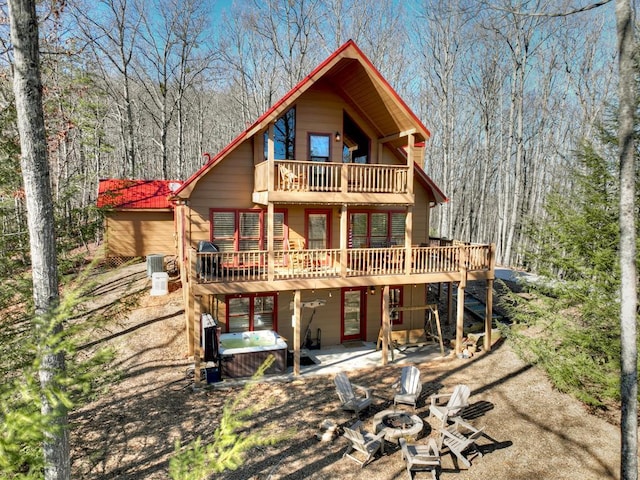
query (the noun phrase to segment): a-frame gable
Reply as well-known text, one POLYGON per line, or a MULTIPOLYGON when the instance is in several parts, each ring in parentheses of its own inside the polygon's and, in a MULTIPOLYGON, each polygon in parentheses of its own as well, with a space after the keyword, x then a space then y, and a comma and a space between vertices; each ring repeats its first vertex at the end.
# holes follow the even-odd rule
POLYGON ((425 141, 431 134, 352 40, 349 40, 318 66, 250 126, 195 173, 176 192, 176 198, 188 198, 198 181, 244 141, 259 133, 295 103, 298 98, 320 79, 328 79, 351 105, 359 110, 377 126, 380 133, 386 137, 385 141, 401 141, 402 136, 409 132, 414 134, 417 141, 425 141), (376 105, 382 105, 383 109, 374 110, 371 102, 376 105))

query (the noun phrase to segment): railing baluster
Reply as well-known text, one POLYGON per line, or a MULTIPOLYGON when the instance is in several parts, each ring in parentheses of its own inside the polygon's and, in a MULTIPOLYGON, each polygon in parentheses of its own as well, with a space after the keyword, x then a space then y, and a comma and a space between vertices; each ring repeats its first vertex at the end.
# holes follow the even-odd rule
MULTIPOLYGON (((259 250, 232 252, 194 252, 191 254, 196 256, 196 272, 193 272, 193 278, 202 283, 219 282, 254 281, 265 281, 267 277, 267 251, 259 250)), ((411 274, 432 274, 457 272, 460 268, 460 258, 466 258, 466 268, 470 271, 482 271, 490 268, 490 245, 458 245, 435 247, 412 247, 412 259, 411 274)), ((316 278, 340 277, 340 249, 319 249, 317 250, 284 250, 274 252, 275 279, 316 278)), ((402 275, 406 250, 398 247, 375 248, 354 248, 348 250, 347 269, 346 277, 372 275, 402 275)))

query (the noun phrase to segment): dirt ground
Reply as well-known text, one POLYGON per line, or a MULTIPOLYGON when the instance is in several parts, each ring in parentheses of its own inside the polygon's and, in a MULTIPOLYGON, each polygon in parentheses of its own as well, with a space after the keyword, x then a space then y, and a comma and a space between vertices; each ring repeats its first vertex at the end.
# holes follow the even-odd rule
MULTIPOLYGON (((191 363, 186 359, 181 289, 162 297, 149 297, 150 284, 143 263, 105 273, 86 312, 98 312, 116 302, 137 298, 137 307, 125 318, 118 319, 109 329, 96 331, 95 346, 112 345, 119 354, 113 367, 123 374, 103 397, 71 413, 72 479, 166 479, 176 439, 185 444, 201 436, 206 443, 215 431, 223 404, 237 393, 240 387, 194 390, 184 371, 191 363)), ((423 438, 437 434, 428 416, 428 395, 450 391, 458 383, 468 384, 472 391, 469 407, 462 413, 465 419, 486 433, 479 443, 483 456, 474 458, 470 470, 459 469, 449 453, 443 454, 440 478, 444 480, 591 479, 619 478, 620 428, 599 417, 589 414, 579 402, 553 389, 541 370, 521 362, 506 342, 470 359, 449 358, 417 365, 425 387, 416 413, 425 420, 423 438)), ((227 480, 326 479, 390 480, 409 477, 397 446, 387 444, 386 453, 363 468, 344 456, 348 443, 341 435, 332 442, 322 443, 315 436, 320 422, 328 418, 343 426, 354 422, 352 413, 341 411, 331 376, 317 376, 281 383, 264 381, 255 386, 246 403, 257 408, 248 428, 290 432, 290 437, 274 446, 253 448, 240 469, 213 477, 227 480)), ((364 423, 370 430, 372 416, 392 404, 392 384, 397 381, 401 367, 392 363, 384 367, 348 372, 351 381, 374 388, 374 406, 364 417, 364 423)), ((418 474, 416 478, 432 478, 427 474, 418 474)))

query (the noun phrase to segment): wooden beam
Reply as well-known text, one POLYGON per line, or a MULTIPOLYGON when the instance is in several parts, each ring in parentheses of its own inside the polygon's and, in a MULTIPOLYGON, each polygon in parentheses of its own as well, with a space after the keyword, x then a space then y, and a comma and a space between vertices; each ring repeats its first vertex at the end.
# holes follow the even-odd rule
POLYGON ((194 333, 194 340, 193 344, 194 352, 194 384, 196 388, 200 387, 201 380, 200 377, 202 351, 201 344, 201 335, 200 320, 202 312, 202 296, 194 297, 193 295, 194 303, 192 322, 194 333))
POLYGON ((269 282, 272 282, 274 279, 274 268, 275 263, 274 254, 274 216, 275 218, 274 209, 274 203, 269 203, 267 207, 267 249, 268 253, 267 266, 268 270, 267 277, 269 282))
POLYGON ((382 144, 391 141, 399 139, 403 137, 404 137, 415 134, 417 130, 414 128, 412 128, 407 130, 398 132, 378 139, 378 142, 382 144))
POLYGON ((294 295, 294 309, 293 318, 294 336, 293 340, 294 344, 294 361, 293 372, 294 376, 300 376, 300 364, 301 322, 302 311, 301 300, 301 290, 295 290, 294 295))
POLYGON ((447 290, 447 317, 446 324, 449 325, 451 324, 452 315, 453 307, 453 282, 447 282, 448 287, 447 290))
POLYGON ((456 356, 462 352, 462 345, 464 322, 464 303, 465 287, 461 281, 458 286, 457 301, 457 308, 456 331, 456 335, 455 350, 456 356))
MULTIPOLYGON (((390 340, 391 325, 390 314, 390 300, 389 285, 384 285, 382 292, 382 360, 382 366, 387 365, 388 361, 388 355, 390 340)), ((393 354, 393 348, 392 350, 392 356, 393 354)))
POLYGON ((431 309, 437 309, 437 304, 428 304, 424 305, 417 306, 403 307, 394 307, 390 309, 393 311, 398 312, 413 311, 417 311, 431 309))
POLYGON ((409 205, 406 207, 405 220, 405 243, 404 247, 405 251, 405 260, 404 271, 405 275, 410 276, 412 267, 412 241, 413 235, 412 231, 413 223, 413 207, 409 205))
POLYGON ((493 306, 492 307, 493 299, 493 286, 494 280, 491 279, 486 281, 486 300, 485 323, 485 332, 484 345, 483 347, 484 351, 490 351, 492 342, 491 336, 492 334, 493 306))
POLYGON ((347 276, 348 256, 348 227, 349 229, 348 220, 348 209, 346 204, 342 204, 340 212, 340 274, 343 279, 347 276))
POLYGON ((463 248, 459 248, 460 256, 459 254, 460 268, 460 281, 458 287, 456 333, 455 353, 459 355, 462 351, 462 343, 464 324, 464 313, 465 291, 467 280, 467 269, 465 265, 467 264, 467 259, 465 251, 463 248))

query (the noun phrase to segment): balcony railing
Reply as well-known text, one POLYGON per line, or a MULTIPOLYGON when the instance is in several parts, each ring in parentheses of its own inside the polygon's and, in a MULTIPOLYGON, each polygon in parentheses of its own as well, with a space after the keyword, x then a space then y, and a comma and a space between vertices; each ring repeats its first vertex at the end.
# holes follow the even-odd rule
POLYGON ((324 163, 307 161, 276 160, 271 163, 267 161, 261 163, 255 167, 255 191, 298 192, 389 193, 411 193, 409 178, 409 167, 404 165, 354 164, 324 163))
MULTIPOLYGON (((273 252, 273 280, 346 278, 364 276, 402 275, 406 273, 406 250, 400 246, 387 248, 356 248, 347 250, 344 266, 342 260, 342 251, 338 249, 296 250, 279 250, 273 252)), ((269 281, 269 252, 262 250, 204 253, 191 250, 191 265, 195 265, 195 278, 198 283, 207 283, 261 281, 269 281)), ((469 272, 491 270, 491 245, 457 245, 455 246, 412 246, 408 275, 447 273, 459 272, 462 268, 469 272)))

